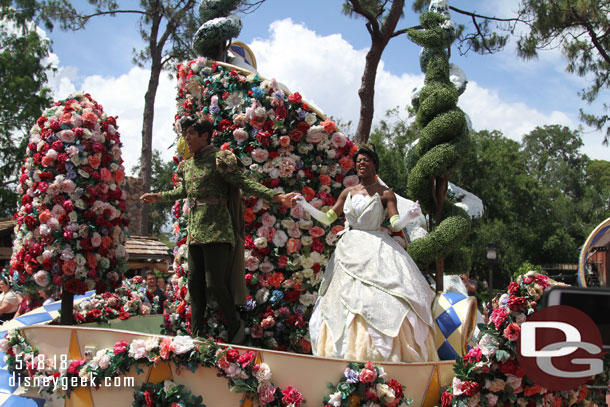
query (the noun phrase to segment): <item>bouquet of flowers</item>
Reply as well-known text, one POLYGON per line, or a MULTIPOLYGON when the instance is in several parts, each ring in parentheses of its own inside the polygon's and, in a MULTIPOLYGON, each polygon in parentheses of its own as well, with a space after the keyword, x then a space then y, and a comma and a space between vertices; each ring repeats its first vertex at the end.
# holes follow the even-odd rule
POLYGON ((324 398, 323 403, 325 407, 345 407, 358 405, 370 407, 386 407, 407 406, 411 404, 412 400, 406 397, 404 393, 405 387, 393 379, 386 382, 386 374, 383 367, 374 366, 370 361, 365 363, 349 363, 339 383, 335 385, 330 383, 328 387, 331 391, 330 395, 324 398), (355 400, 360 400, 359 404, 354 403, 355 400))
POLYGON ((134 276, 132 279, 123 281, 122 285, 116 289, 114 293, 107 292, 100 294, 96 294, 79 302, 75 305, 74 316, 75 323, 79 324, 92 322, 105 323, 117 318, 123 320, 138 315, 148 315, 152 313, 156 313, 160 308, 159 299, 150 292, 141 276, 134 276))
MULTIPOLYGON (((202 58, 178 66, 178 86, 176 132, 181 135, 180 118, 187 116, 206 116, 215 122, 213 143, 222 149, 233 150, 253 177, 278 192, 300 191, 313 206, 324 210, 331 207, 342 189, 360 182, 353 170, 352 156, 358 148, 339 131, 332 120, 323 118, 304 102, 298 93, 290 93, 274 80, 264 80, 253 74, 246 74, 202 58)), ((300 206, 290 209, 282 207, 267 208, 262 200, 252 197, 244 197, 246 234, 245 246, 246 280, 249 291, 248 300, 242 315, 247 325, 247 341, 249 345, 309 353, 310 349, 306 324, 317 297, 317 289, 334 245, 343 227, 340 223, 328 229, 316 224, 300 206)), ((178 239, 176 270, 185 268, 180 246, 186 242, 183 217, 188 211, 188 207, 179 203, 174 207, 177 218, 175 229, 178 239)), ((210 336, 221 337, 224 328, 222 321, 210 322, 210 336)), ((166 329, 177 329, 172 315, 168 315, 166 329)))
POLYGON ((19 179, 18 193, 22 194, 21 205, 15 216, 17 222, 10 269, 13 280, 25 290, 36 291, 49 285, 62 286, 68 293, 81 294, 92 288, 102 293, 120 286, 120 278, 126 267, 125 233, 128 222, 125 216, 125 194, 121 188, 125 172, 122 164, 120 135, 117 131, 116 118, 106 114, 101 106, 87 94, 74 94, 45 110, 30 131, 26 157, 19 179))
MULTIPOLYGON (((451 387, 442 393, 442 406, 519 406, 589 406, 604 401, 601 392, 590 392, 585 385, 573 390, 552 392, 536 384, 527 377, 518 362, 516 348, 522 324, 535 312, 538 302, 549 285, 548 276, 532 271, 510 283, 507 294, 501 295, 498 306, 491 314, 489 323, 481 331, 477 346, 473 347, 462 359, 458 359, 454 367, 455 376, 451 387)), ((607 386, 608 361, 606 357, 605 373, 594 379, 607 386)))

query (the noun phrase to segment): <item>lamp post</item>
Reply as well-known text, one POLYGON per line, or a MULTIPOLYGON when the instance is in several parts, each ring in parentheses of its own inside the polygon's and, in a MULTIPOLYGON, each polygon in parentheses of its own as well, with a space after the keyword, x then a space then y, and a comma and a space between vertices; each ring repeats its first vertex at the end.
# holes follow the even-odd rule
POLYGON ((491 308, 493 297, 493 267, 495 262, 497 258, 497 246, 493 243, 488 243, 487 250, 487 255, 489 270, 488 288, 489 292, 489 305, 491 308))

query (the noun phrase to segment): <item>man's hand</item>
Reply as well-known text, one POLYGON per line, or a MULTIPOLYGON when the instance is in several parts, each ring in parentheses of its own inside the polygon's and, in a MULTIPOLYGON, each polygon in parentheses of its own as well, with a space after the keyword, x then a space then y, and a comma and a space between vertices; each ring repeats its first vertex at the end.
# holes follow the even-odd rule
POLYGON ((291 192, 293 193, 283 194, 278 194, 274 196, 273 201, 275 203, 279 203, 289 208, 293 208, 296 205, 299 194, 295 192, 291 192))
POLYGON ((146 203, 153 203, 162 199, 161 194, 159 193, 146 193, 140 196, 140 200, 141 200, 146 203))

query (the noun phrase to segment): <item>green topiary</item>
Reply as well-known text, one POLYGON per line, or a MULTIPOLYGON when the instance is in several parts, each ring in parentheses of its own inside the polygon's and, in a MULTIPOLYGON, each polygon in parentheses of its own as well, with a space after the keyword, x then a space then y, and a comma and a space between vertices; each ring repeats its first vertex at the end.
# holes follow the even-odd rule
POLYGON ((449 18, 447 4, 444 0, 431 3, 431 10, 422 14, 420 21, 423 29, 410 31, 408 35, 411 40, 424 48, 420 56, 420 63, 425 75, 425 84, 414 103, 417 113, 416 119, 421 132, 418 144, 410 160, 411 165, 407 187, 410 198, 420 201, 423 212, 429 215, 430 234, 414 241, 407 250, 422 270, 441 259, 444 259, 444 265, 437 265, 437 273, 462 273, 468 270, 470 262, 467 251, 460 249, 470 230, 470 218, 466 212, 449 201, 446 197, 449 176, 460 166, 469 146, 468 126, 465 114, 457 106, 460 91, 450 82, 449 56, 447 50, 455 39, 455 27, 449 18))
POLYGON ((227 42, 238 36, 241 30, 242 26, 241 20, 238 16, 230 14, 240 3, 240 0, 203 0, 200 5, 199 10, 200 18, 205 21, 197 31, 193 40, 193 47, 199 55, 217 60, 224 61, 225 54, 227 47, 227 42))

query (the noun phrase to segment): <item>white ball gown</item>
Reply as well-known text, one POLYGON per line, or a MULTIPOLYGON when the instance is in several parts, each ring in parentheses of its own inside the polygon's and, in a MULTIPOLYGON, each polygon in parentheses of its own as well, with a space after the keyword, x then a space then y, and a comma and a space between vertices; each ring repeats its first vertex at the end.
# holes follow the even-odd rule
POLYGON ((371 196, 349 194, 344 205, 346 228, 330 259, 321 284, 320 294, 310 320, 310 336, 314 355, 360 361, 389 361, 418 362, 438 360, 433 337, 433 322, 431 309, 434 293, 414 262, 403 248, 386 233, 380 230, 380 226, 386 215, 379 194, 371 196))

